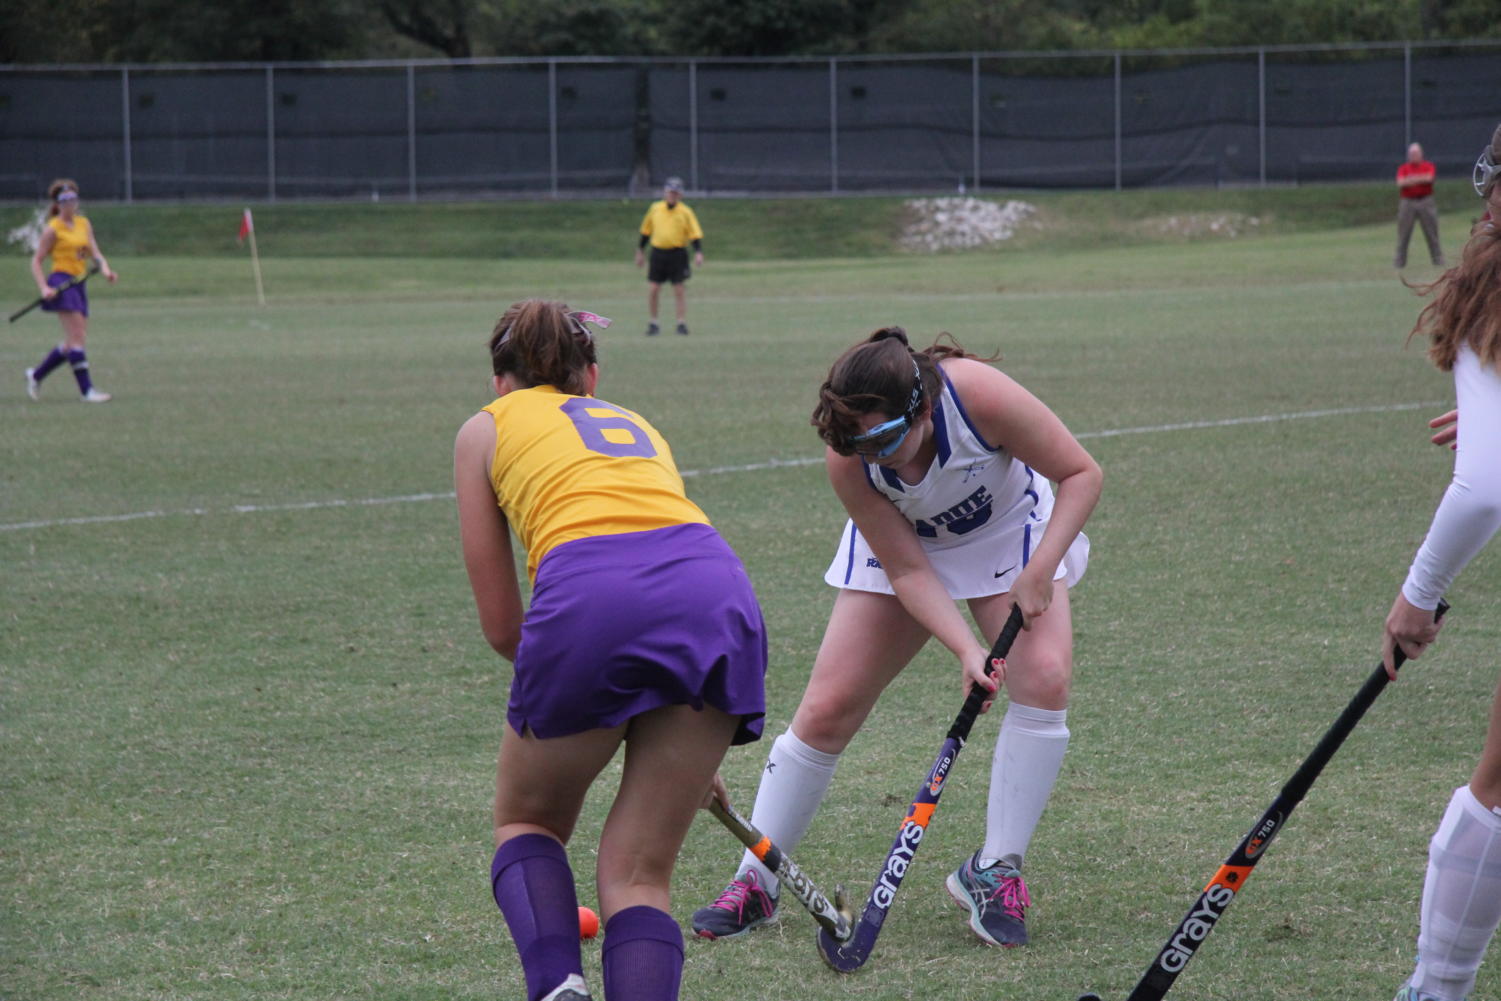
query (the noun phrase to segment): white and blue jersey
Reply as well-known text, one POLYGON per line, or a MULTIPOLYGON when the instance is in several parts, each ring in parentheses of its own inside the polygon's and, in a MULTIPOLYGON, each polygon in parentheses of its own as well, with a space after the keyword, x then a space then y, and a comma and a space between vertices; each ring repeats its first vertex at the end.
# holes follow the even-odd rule
MULTIPOLYGON (((907 484, 888 467, 867 463, 863 466, 872 488, 891 500, 913 527, 937 575, 955 600, 1008 592, 1019 573, 1027 565, 1048 524, 1055 498, 1049 482, 1000 446, 987 442, 968 416, 947 375, 931 413, 937 454, 920 483, 907 484)), ((838 551, 824 577, 834 587, 894 594, 883 568, 852 520, 847 522, 838 551)), ((1083 576, 1089 552, 1088 538, 1081 533, 1069 548, 1055 575, 1071 587, 1083 576)))

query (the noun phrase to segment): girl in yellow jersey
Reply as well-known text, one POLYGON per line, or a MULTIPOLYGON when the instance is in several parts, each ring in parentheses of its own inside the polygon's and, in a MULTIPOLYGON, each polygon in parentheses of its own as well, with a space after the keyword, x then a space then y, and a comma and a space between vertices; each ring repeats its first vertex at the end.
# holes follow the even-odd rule
POLYGON ((63 329, 63 339, 37 367, 25 371, 27 394, 37 400, 42 380, 65 361, 71 364, 83 401, 93 403, 108 402, 112 397, 92 385, 85 349, 89 309, 84 283, 79 283, 62 292, 59 287, 87 273, 89 260, 97 260, 101 271, 109 282, 115 282, 118 276, 110 267, 99 248, 88 219, 78 212, 78 184, 70 179, 57 179, 49 187, 50 204, 48 221, 31 262, 31 273, 44 300, 41 309, 57 314, 63 329), (52 260, 51 274, 44 274, 43 261, 50 256, 52 260))
POLYGON ((607 1001, 667 1001, 677 998, 683 957, 681 930, 668 912, 670 875, 688 828, 727 747, 760 737, 767 649, 761 613, 742 564, 685 493, 666 441, 640 415, 593 397, 599 371, 589 323, 602 319, 550 301, 528 300, 512 305, 499 320, 490 343, 497 399, 462 425, 455 446, 455 480, 463 553, 484 636, 515 667, 497 770, 491 888, 519 950, 529 1001, 577 1001, 591 997, 582 975, 574 878, 564 850, 593 779, 625 744, 622 776, 598 846, 597 890, 604 923, 603 976, 607 1001), (533 595, 524 612, 513 560, 512 531, 526 548, 533 595))

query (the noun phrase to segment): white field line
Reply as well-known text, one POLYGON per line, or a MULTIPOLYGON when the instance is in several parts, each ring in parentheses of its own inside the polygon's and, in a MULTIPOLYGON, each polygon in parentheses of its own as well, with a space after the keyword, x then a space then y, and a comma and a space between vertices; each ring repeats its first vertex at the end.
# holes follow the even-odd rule
MULTIPOLYGON (((885 299, 914 303, 1001 300, 1041 300, 1160 295, 1164 292, 1220 294, 1228 290, 1250 294, 1263 293, 1285 296, 1290 289, 1313 291, 1362 288, 1394 288, 1390 278, 1332 279, 1251 286, 1229 276, 1219 283, 1179 284, 1085 290, 1068 288, 971 292, 887 292, 885 299)), ((331 297, 326 293, 301 292, 286 295, 266 308, 270 311, 285 308, 301 309, 330 301, 376 301, 395 304, 409 303, 430 309, 432 290, 413 289, 371 299, 351 294, 331 297)), ((189 301, 166 299, 129 299, 111 304, 111 311, 160 315, 162 311, 207 313, 222 318, 226 300, 189 301)), ((696 301, 719 304, 786 304, 789 296, 707 291, 696 296, 696 301)), ((811 294, 793 297, 798 303, 869 303, 870 293, 854 291, 846 293, 811 294)), ((448 302, 467 305, 492 303, 494 296, 443 289, 448 302)), ((595 305, 621 304, 615 308, 625 309, 636 301, 604 296, 595 305)), ((252 308, 248 294, 227 301, 252 308)))
MULTIPOLYGON (((277 504, 238 504, 219 509, 201 508, 144 511, 118 514, 0 523, 0 533, 70 526, 114 523, 166 517, 269 513, 351 507, 363 507, 454 499, 454 492, 448 491, 362 499, 337 499, 277 504)), ((1442 400, 1316 410, 1081 432, 1076 435, 1079 440, 1254 425, 1288 421, 1417 410, 1450 405, 1442 400)), ((814 465, 823 461, 822 456, 791 459, 775 459, 753 463, 681 471, 681 476, 688 478, 814 465)))
POLYGON ((1377 413, 1407 411, 1451 405, 1442 401, 1424 401, 1419 402, 1317 410, 1236 418, 1198 421, 1118 429, 1111 429, 1078 433, 1076 439, 1087 439, 1188 430, 1239 426, 1295 420, 1377 413))

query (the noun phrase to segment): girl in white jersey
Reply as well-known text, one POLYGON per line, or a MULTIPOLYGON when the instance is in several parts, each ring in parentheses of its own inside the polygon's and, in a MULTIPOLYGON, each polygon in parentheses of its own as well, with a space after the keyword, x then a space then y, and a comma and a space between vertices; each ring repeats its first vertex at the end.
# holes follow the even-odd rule
MULTIPOLYGON (((1460 263, 1427 289, 1437 295, 1421 313, 1413 332, 1430 338, 1429 359, 1456 378, 1457 410, 1435 420, 1433 426, 1446 428, 1433 438, 1437 444, 1456 443, 1454 474, 1384 625, 1383 658, 1393 678, 1392 653, 1397 645, 1411 658, 1418 658, 1439 632, 1433 610, 1456 576, 1501 527, 1501 126, 1475 166, 1474 187, 1487 202, 1488 216, 1473 231, 1460 263)), ((1501 689, 1497 689, 1483 752, 1468 784, 1456 790, 1432 841, 1421 910, 1416 970, 1397 994, 1397 1001, 1462 1001, 1473 987, 1481 959, 1501 920, 1501 689)))
MULTIPOLYGON (((913 352, 901 327, 879 330, 838 358, 822 388, 812 421, 827 444, 825 469, 850 518, 825 580, 840 589, 804 695, 789 729, 774 742, 757 796, 751 821, 785 851, 795 850, 828 788, 839 756, 866 718, 882 691, 934 635, 959 661, 956 706, 975 682, 994 693, 1003 681, 1010 701, 994 754, 984 843, 947 881, 948 890, 969 913, 971 930, 987 944, 1009 946, 1026 943, 1025 910, 1030 902, 1021 874, 1022 860, 1058 773, 1069 735, 1065 720, 1072 670, 1072 633, 1068 589, 1084 572, 1089 546, 1081 531, 1099 496, 1102 472, 1051 410, 1011 379, 950 341, 913 352), (1015 604, 1026 625, 1005 663, 987 664, 988 648, 1015 604), (965 600, 984 637, 976 636, 954 601, 965 600)), ((706 939, 737 935, 773 918, 776 906, 777 878, 747 852, 738 874, 715 903, 694 913, 694 930, 706 939)))

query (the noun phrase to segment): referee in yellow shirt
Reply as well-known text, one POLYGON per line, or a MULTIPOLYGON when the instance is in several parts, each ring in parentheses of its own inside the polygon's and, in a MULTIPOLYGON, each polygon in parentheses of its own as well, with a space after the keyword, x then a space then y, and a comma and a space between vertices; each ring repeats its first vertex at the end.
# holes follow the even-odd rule
POLYGON ((702 238, 703 234, 694 211, 681 201, 683 183, 680 178, 671 177, 665 182, 663 199, 654 202, 647 211, 640 228, 640 238, 635 257, 637 268, 647 263, 644 252, 649 242, 651 250, 648 272, 649 291, 648 298, 649 322, 646 334, 652 337, 660 332, 658 321, 659 295, 662 282, 671 283, 674 292, 677 335, 687 335, 685 283, 691 274, 687 247, 691 243, 694 253, 694 265, 703 266, 702 238))

